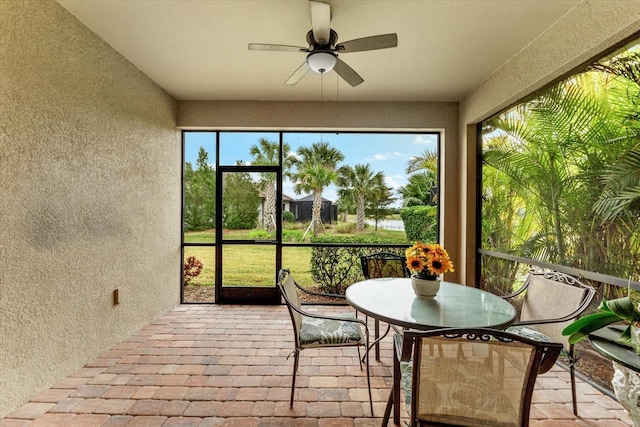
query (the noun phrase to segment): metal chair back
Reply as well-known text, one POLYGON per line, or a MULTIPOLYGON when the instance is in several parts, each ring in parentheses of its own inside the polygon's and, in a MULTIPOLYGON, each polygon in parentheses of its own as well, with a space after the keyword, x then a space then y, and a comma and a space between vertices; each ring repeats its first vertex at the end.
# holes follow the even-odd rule
POLYGON ((486 329, 442 329, 428 332, 408 331, 404 332, 402 359, 412 361, 410 405, 410 425, 433 424, 448 426, 485 426, 518 427, 528 426, 531 401, 537 375, 551 368, 563 346, 558 343, 544 343, 501 331, 486 329))
POLYGON ((366 255, 361 257, 361 265, 363 274, 366 279, 389 277, 410 277, 410 272, 406 264, 406 258, 403 256, 385 252, 375 253, 376 254, 366 255))

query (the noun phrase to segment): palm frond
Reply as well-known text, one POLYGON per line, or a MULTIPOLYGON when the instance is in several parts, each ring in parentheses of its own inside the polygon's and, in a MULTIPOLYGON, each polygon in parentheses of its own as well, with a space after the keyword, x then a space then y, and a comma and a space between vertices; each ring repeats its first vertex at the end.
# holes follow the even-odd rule
POLYGON ((634 202, 640 200, 640 147, 626 153, 614 164, 606 171, 602 178, 604 185, 604 189, 601 196, 596 202, 593 207, 594 213, 601 217, 603 221, 608 221, 617 216, 634 202))

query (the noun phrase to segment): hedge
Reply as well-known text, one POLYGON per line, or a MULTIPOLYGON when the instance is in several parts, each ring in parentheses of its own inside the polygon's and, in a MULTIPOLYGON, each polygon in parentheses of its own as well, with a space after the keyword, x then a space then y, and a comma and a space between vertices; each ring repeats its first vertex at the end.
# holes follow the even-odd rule
MULTIPOLYGON (((404 254, 405 248, 366 247, 336 246, 330 247, 313 247, 311 257, 311 272, 313 280, 318 284, 321 292, 339 294, 344 294, 345 289, 351 284, 364 279, 361 267, 360 256, 381 252, 404 254)), ((391 244, 398 243, 388 239, 383 239, 376 236, 346 236, 324 235, 311 239, 311 243, 323 243, 352 244, 365 243, 391 244)))

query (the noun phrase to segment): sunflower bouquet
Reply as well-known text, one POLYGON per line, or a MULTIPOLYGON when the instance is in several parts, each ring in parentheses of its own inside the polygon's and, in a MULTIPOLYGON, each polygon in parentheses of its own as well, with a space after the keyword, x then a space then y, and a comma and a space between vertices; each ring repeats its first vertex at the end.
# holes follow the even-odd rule
POLYGON ((420 278, 425 278, 433 279, 440 274, 450 272, 454 272, 454 267, 446 250, 438 244, 425 244, 418 242, 406 250, 406 263, 409 270, 415 275, 420 278))

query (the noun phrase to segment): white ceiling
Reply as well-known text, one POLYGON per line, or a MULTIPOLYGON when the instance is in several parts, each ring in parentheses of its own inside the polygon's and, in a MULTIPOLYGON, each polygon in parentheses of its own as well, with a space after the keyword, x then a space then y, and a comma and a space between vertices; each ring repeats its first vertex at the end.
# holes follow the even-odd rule
POLYGON ((356 101, 459 101, 581 0, 325 0, 331 4, 332 15, 331 28, 338 32, 338 42, 374 35, 395 32, 398 36, 398 47, 384 50, 344 53, 339 57, 364 77, 365 82, 353 88, 331 72, 322 77, 311 72, 295 86, 284 86, 284 82, 305 59, 305 53, 248 51, 247 45, 252 42, 306 46, 305 36, 311 27, 308 0, 57 0, 60 4, 178 100, 320 100, 323 85, 323 100, 356 101))

